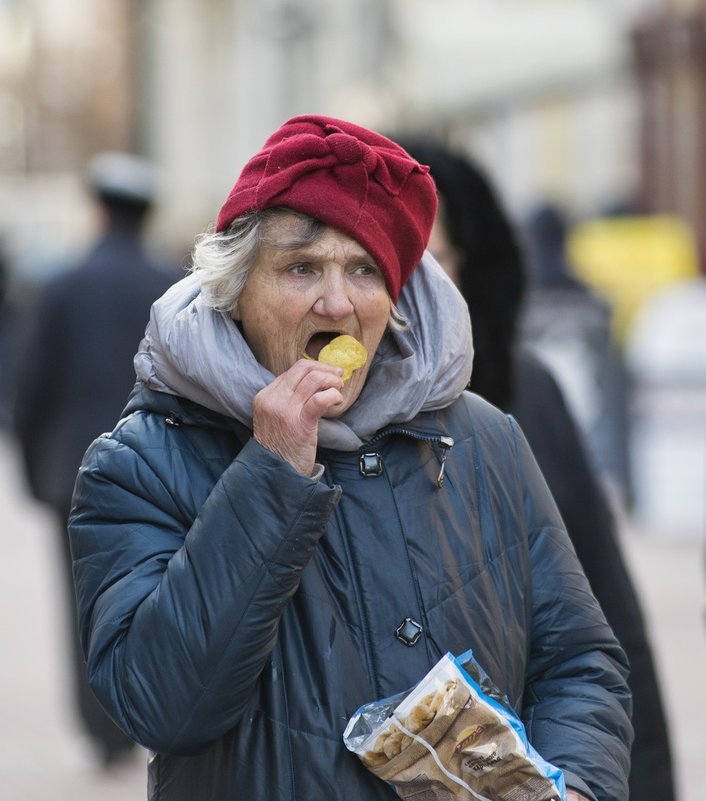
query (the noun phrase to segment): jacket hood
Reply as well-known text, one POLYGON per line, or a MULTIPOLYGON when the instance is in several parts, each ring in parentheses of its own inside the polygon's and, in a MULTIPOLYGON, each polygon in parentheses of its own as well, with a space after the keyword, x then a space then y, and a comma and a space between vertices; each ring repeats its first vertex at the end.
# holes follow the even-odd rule
MULTIPOLYGON (((426 254, 401 293, 397 305, 410 324, 404 331, 387 330, 376 353, 364 387, 356 403, 337 420, 321 419, 319 434, 320 446, 342 450, 356 450, 384 425, 407 422, 420 412, 445 408, 459 396, 470 380, 473 351, 470 320, 466 303, 456 288, 430 254, 426 254)), ((197 276, 190 275, 176 283, 152 306, 149 324, 134 360, 136 374, 150 389, 184 397, 214 411, 232 417, 252 429, 252 400, 256 393, 273 381, 274 376, 256 361, 238 326, 227 314, 212 310, 203 301, 197 276), (224 365, 234 365, 235 369, 224 369, 224 365)))

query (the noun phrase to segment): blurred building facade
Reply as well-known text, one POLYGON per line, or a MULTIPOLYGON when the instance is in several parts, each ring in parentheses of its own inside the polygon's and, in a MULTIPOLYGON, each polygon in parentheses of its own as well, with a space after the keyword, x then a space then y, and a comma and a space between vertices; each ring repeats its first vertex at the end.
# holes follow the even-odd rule
POLYGON ((0 226, 12 229, 20 251, 37 245, 37 221, 51 243, 81 237, 83 214, 74 184, 78 167, 96 151, 108 148, 139 150, 164 166, 166 205, 158 228, 162 237, 205 226, 246 158, 279 122, 296 113, 313 112, 350 117, 382 130, 428 130, 473 153, 496 175, 510 208, 520 214, 540 197, 550 197, 584 216, 627 198, 654 210, 680 213, 701 230, 700 200, 706 189, 705 100, 706 4, 703 0, 535 0, 531 5, 521 0, 437 0, 268 0, 255 4, 239 0, 99 0, 0 0, 0 107, 4 124, 0 133, 0 226))
POLYGON ((514 0, 500 4, 492 0, 348 0, 268 0, 262 4, 155 0, 146 27, 153 68, 149 75, 149 136, 153 147, 169 162, 170 196, 180 196, 179 227, 200 213, 196 207, 206 200, 211 214, 248 155, 258 148, 264 137, 289 115, 311 111, 346 117, 386 131, 417 129, 439 134, 485 161, 503 188, 511 207, 520 212, 539 195, 551 194, 585 212, 636 189, 640 157, 635 138, 638 117, 629 32, 633 16, 617 2, 597 3, 592 0, 514 0))
POLYGON ((115 0, 102 0, 98 3, 73 0, 0 0, 0 205, 0 229, 21 268, 43 265, 55 252, 68 249, 84 239, 88 229, 87 212, 77 176, 88 157, 102 148, 136 148, 137 100, 140 94, 134 37, 136 33, 135 10, 139 4, 115 0))
POLYGON ((701 269, 706 251, 706 49, 706 4, 701 0, 684 0, 654 5, 651 13, 640 18, 632 31, 640 112, 640 145, 641 203, 648 211, 674 211, 695 230, 701 256, 701 269))

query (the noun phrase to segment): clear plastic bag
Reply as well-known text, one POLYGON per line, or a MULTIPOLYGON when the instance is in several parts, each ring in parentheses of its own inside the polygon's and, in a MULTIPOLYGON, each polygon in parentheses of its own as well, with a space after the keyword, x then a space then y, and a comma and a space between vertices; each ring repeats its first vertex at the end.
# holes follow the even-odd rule
POLYGON ((528 741, 522 722, 469 652, 457 657, 447 653, 417 686, 404 693, 363 706, 350 719, 343 736, 346 747, 355 753, 369 770, 392 785, 401 798, 416 801, 565 801, 566 789, 562 772, 541 758, 528 741))

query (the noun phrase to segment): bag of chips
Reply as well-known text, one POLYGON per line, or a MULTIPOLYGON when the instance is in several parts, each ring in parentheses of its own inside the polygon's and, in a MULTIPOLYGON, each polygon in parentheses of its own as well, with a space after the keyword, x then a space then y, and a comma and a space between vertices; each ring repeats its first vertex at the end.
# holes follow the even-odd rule
POLYGON ((529 742, 522 722, 468 651, 459 657, 446 654, 415 688, 404 693, 364 705, 350 719, 343 736, 344 742, 374 774, 391 784, 402 799, 423 801, 565 801, 566 789, 562 771, 542 759, 529 742))

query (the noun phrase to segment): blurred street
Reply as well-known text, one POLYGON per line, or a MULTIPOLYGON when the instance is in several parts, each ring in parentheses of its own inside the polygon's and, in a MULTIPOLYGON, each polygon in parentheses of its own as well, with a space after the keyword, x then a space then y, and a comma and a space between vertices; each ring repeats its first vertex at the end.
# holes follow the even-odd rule
MULTIPOLYGON (((16 454, 4 435, 0 435, 0 515, 4 558, 0 566, 0 603, 4 646, 0 669, 0 771, 3 799, 11 801, 139 801, 146 798, 144 755, 137 753, 134 763, 109 773, 99 771, 75 721, 68 696, 68 680, 63 648, 65 631, 54 530, 47 514, 24 494, 17 469, 16 454)), ((702 541, 633 530, 626 525, 623 543, 645 610, 669 712, 679 787, 679 801, 702 801, 706 778, 706 763, 703 748, 706 719, 706 638, 704 554, 702 541)))
POLYGON ((0 435, 0 516, 4 558, 0 566, 0 619, 2 624, 3 646, 0 667, 0 796, 8 801, 138 801, 146 799, 145 759, 138 752, 134 765, 122 765, 111 772, 100 771, 74 716, 69 693, 70 685, 65 647, 66 621, 59 567, 60 557, 53 521, 45 510, 25 495, 17 467, 17 456, 3 431, 0 435))

